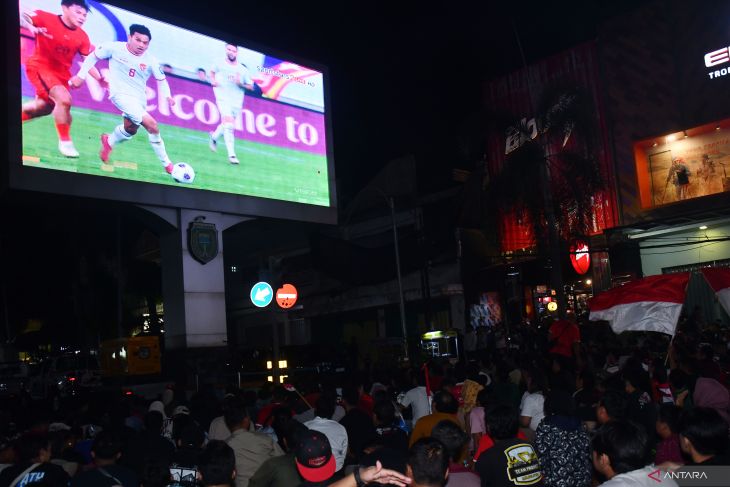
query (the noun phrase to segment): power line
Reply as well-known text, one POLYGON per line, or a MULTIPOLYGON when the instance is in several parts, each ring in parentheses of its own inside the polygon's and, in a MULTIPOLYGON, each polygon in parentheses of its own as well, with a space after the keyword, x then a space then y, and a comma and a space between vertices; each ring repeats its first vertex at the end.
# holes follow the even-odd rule
POLYGON ((643 255, 658 255, 671 254, 690 251, 702 249, 702 248, 716 244, 717 242, 713 242, 705 244, 696 247, 673 251, 663 252, 644 253, 643 255))

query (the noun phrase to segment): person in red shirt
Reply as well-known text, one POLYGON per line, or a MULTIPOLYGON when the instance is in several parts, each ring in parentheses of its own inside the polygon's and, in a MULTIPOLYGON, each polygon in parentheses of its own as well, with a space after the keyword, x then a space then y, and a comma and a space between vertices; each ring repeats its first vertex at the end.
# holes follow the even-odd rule
POLYGON ((262 407, 258 413, 255 425, 263 427, 270 426, 274 418, 274 411, 279 408, 285 408, 290 410, 290 415, 294 414, 287 402, 287 390, 282 386, 276 386, 272 392, 272 398, 270 403, 262 407))
POLYGON ((563 319, 558 319, 549 327, 549 339, 551 345, 549 351, 550 354, 556 354, 568 358, 574 358, 577 346, 580 342, 580 331, 576 323, 563 319))
MULTIPOLYGON (((71 77, 70 70, 74 57, 78 54, 84 57, 94 51, 87 34, 82 29, 87 17, 89 8, 85 0, 61 0, 62 13, 58 15, 41 10, 21 12, 21 26, 35 36, 36 43, 34 52, 26 63, 26 75, 35 89, 36 98, 22 106, 22 122, 53 113, 59 140, 58 148, 63 156, 75 158, 79 156, 70 136, 71 115, 70 110, 72 102, 68 82, 71 77)), ((91 76, 100 81, 101 77, 97 69, 91 76)))

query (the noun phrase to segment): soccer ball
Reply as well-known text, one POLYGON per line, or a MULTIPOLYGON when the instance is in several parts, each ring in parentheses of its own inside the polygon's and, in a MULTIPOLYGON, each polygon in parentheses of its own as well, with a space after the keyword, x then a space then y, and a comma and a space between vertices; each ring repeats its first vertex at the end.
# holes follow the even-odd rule
POLYGON ((179 183, 189 184, 193 182, 195 178, 195 172, 192 166, 183 162, 179 162, 174 164, 171 175, 172 175, 173 179, 179 183))

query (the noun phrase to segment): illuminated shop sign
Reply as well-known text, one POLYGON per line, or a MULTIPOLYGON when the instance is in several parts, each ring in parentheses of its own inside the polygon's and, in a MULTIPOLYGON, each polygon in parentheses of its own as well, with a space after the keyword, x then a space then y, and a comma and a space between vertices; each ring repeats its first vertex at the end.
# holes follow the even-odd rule
POLYGON ((705 67, 710 68, 716 68, 708 72, 709 79, 715 79, 719 77, 726 76, 730 70, 730 66, 716 67, 724 64, 730 62, 730 47, 723 47, 723 48, 704 54, 705 67))
POLYGON ((571 244, 569 249, 570 253, 570 259, 572 266, 577 273, 581 275, 586 273, 590 267, 590 254, 589 247, 585 241, 576 238, 571 244))

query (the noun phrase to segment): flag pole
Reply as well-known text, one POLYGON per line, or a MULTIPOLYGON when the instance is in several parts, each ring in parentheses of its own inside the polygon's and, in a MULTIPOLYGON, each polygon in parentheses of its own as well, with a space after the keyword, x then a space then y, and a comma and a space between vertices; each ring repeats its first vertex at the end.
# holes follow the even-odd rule
POLYGON ((296 392, 303 401, 305 404, 309 409, 313 409, 313 407, 311 405, 301 393, 297 390, 296 391, 296 392))
MULTIPOLYGON (((671 352, 672 346, 678 330, 677 330, 679 323, 679 316, 677 319, 677 323, 675 324, 674 333, 673 333, 669 343, 666 356, 664 365, 666 367, 669 361, 669 356, 671 352)), ((686 299, 686 293, 689 286, 689 282, 692 278, 692 274, 690 271, 687 282, 685 286, 685 301, 686 299)))
POLYGON ((677 330, 675 328, 675 332, 670 340, 667 350, 665 361, 664 363, 665 367, 666 367, 669 361, 669 357, 671 352, 674 339, 676 335, 677 330))
POLYGON ((302 400, 309 409, 314 409, 311 405, 301 393, 291 384, 284 384, 284 388, 288 391, 291 392, 295 392, 302 400))

